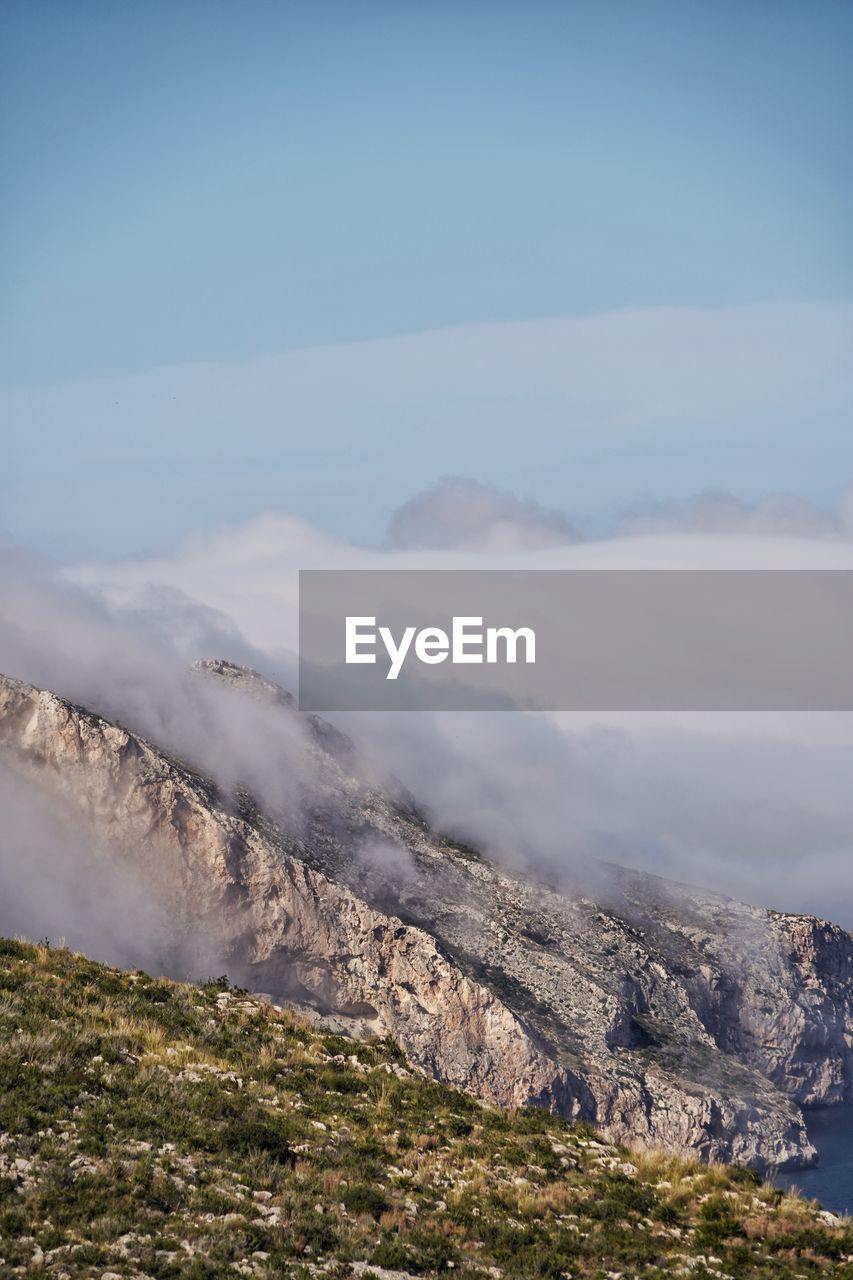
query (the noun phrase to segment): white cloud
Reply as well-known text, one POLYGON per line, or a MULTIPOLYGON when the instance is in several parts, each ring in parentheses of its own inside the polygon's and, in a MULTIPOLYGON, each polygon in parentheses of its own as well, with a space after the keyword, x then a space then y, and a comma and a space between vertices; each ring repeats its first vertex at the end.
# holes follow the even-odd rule
POLYGON ((623 517, 621 527, 624 532, 642 534, 676 532, 739 534, 826 538, 849 536, 853 529, 853 484, 844 491, 838 514, 820 509, 802 499, 786 494, 775 494, 754 503, 746 503, 723 491, 706 491, 684 501, 646 503, 623 517))
POLYGON ((545 509, 531 498, 520 499, 510 492, 463 477, 446 477, 428 489, 410 498, 391 514, 385 545, 392 549, 445 549, 464 548, 501 553, 572 543, 579 540, 579 534, 566 516, 559 512, 545 509))
MULTIPOLYGON (((395 771, 438 821, 511 862, 545 869, 550 877, 572 872, 594 856, 607 857, 788 909, 817 911, 853 926, 853 893, 848 867, 853 848, 853 795, 848 784, 853 755, 853 717, 842 715, 571 716, 396 713, 338 718, 370 752, 378 768, 395 771)), ((532 550, 371 551, 350 546, 289 517, 269 515, 243 525, 194 539, 169 558, 79 568, 75 576, 113 601, 140 606, 165 584, 229 619, 269 666, 283 671, 283 651, 295 646, 296 571, 300 567, 853 568, 853 539, 841 536, 834 522, 830 534, 780 532, 694 533, 671 528, 654 536, 633 536, 532 550)))
POLYGON ((295 351, 236 364, 182 365, 129 376, 0 393, 5 438, 0 520, 20 542, 33 541, 59 555, 83 546, 92 554, 136 554, 145 546, 161 549, 216 519, 238 520, 265 508, 288 510, 362 541, 378 541, 397 498, 439 475, 467 475, 585 517, 624 506, 641 494, 686 496, 709 485, 753 498, 766 491, 786 491, 823 502, 837 497, 840 470, 849 459, 849 427, 853 405, 853 304, 789 304, 736 308, 654 308, 516 323, 475 325, 359 344, 295 351))

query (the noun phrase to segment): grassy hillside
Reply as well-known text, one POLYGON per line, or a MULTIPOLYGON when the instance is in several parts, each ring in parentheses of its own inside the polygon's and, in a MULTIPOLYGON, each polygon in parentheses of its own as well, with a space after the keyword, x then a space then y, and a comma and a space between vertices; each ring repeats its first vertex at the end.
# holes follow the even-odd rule
POLYGON ((279 1276, 331 1278, 437 1274, 470 1277, 718 1277, 853 1276, 853 1231, 848 1224, 760 1183, 750 1173, 617 1149, 541 1111, 503 1114, 409 1071, 395 1048, 384 1042, 359 1045, 311 1030, 295 1018, 215 982, 189 987, 107 968, 65 951, 0 940, 0 1275, 153 1277, 279 1276))

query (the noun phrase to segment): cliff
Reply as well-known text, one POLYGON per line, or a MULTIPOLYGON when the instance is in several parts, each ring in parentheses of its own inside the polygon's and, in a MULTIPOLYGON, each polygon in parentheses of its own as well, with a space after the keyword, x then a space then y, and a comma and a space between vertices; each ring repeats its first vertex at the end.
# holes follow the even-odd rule
MULTIPOLYGON (((216 938, 236 979, 304 1010, 334 1029, 392 1037, 411 1061, 436 1078, 504 1107, 534 1104, 602 1128, 611 1138, 769 1168, 803 1165, 814 1159, 800 1107, 837 1102, 850 1095, 853 1060, 853 939, 823 920, 774 913, 610 866, 599 868, 595 891, 562 892, 515 876, 430 829, 409 797, 373 786, 351 743, 320 720, 305 721, 305 748, 313 781, 295 812, 270 814, 245 792, 225 794, 208 778, 127 729, 49 693, 4 677, 0 681, 0 745, 16 763, 46 779, 117 858, 127 858, 180 928, 216 938)), ((272 703, 283 717, 298 715, 287 695, 251 672, 217 661, 203 665, 200 674, 272 703)))

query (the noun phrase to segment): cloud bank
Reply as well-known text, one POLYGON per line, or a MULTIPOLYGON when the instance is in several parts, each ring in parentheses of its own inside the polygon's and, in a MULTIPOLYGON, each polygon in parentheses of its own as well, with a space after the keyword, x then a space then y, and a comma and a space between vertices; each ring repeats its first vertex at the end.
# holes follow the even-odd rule
POLYGON ((466 477, 447 477, 410 499, 393 512, 389 521, 385 544, 388 549, 467 549, 499 553, 573 543, 580 540, 580 535, 567 516, 557 511, 546 510, 531 498, 520 499, 513 494, 466 477))
POLYGON ((99 843, 72 805, 66 805, 35 773, 0 758, 0 812, 4 815, 0 840, 0 936, 21 936, 63 944, 109 963, 129 968, 141 967, 194 980, 223 972, 223 959, 209 939, 177 926, 166 903, 154 901, 150 885, 136 872, 127 851, 99 843))
MULTIPOLYGON (((0 624, 0 670, 54 689, 124 722, 215 776, 224 788, 248 783, 271 809, 295 817, 312 785, 310 758, 299 722, 224 690, 208 687, 187 673, 194 658, 216 655, 247 663, 292 686, 299 567, 766 567, 853 568, 848 508, 825 516, 797 508, 797 520, 768 521, 765 506, 758 528, 739 505, 723 502, 726 519, 696 524, 692 507, 644 535, 530 546, 529 531, 565 527, 524 503, 507 503, 486 491, 487 530, 495 508, 504 524, 500 551, 486 538, 438 548, 364 549, 334 538, 294 517, 274 514, 191 538, 168 556, 60 568, 10 549, 0 559, 0 585, 5 605, 0 624)), ((853 927, 853 793, 848 785, 853 757, 853 718, 846 716, 570 716, 459 714, 341 716, 340 723, 359 743, 371 773, 398 775, 435 823, 529 873, 567 884, 598 858, 621 862, 786 910, 813 911, 853 927)), ((0 835, 0 877, 14 886, 26 814, 0 835)), ((42 902, 43 932, 57 932, 49 895, 42 902)), ((54 862, 63 856, 53 829, 42 840, 54 862)), ((431 510, 435 489, 414 508, 431 510)), ((83 866, 72 842, 68 866, 83 866)), ((372 856, 380 875, 387 850, 372 856)))
POLYGON ((853 394, 853 304, 778 303, 752 307, 648 308, 514 323, 473 325, 356 344, 286 352, 240 363, 186 364, 135 375, 0 392, 4 439, 0 524, 20 543, 72 558, 164 553, 194 528, 244 520, 265 509, 287 511, 350 540, 377 545, 397 501, 435 475, 472 476, 503 491, 530 494, 545 507, 568 510, 586 532, 600 531, 601 512, 613 516, 641 496, 668 493, 680 499, 707 487, 731 490, 753 502, 766 492, 795 492, 822 505, 838 499, 839 461, 848 457, 853 394))
POLYGON ((800 498, 787 494, 773 494, 751 505, 722 490, 706 491, 680 502, 651 502, 643 504, 622 517, 619 528, 623 533, 636 535, 681 532, 713 534, 751 534, 764 537, 783 536, 798 538, 820 538, 849 537, 853 532, 853 484, 845 489, 837 512, 823 510, 800 498))

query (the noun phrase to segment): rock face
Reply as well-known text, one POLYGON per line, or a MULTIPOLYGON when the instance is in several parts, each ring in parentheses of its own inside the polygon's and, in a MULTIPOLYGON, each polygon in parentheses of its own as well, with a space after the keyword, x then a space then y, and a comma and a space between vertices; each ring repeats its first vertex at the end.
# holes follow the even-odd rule
MULTIPOLYGON (((249 794, 223 795, 209 779, 127 730, 49 693, 0 676, 0 747, 71 800, 85 822, 143 874, 152 894, 171 907, 179 927, 217 937, 235 977, 351 1032, 390 1035, 424 1071, 503 1106, 538 1104, 595 1124, 613 1137, 767 1167, 793 1167, 814 1161, 800 1106, 833 1104, 850 1097, 853 1072, 853 938, 822 920, 774 913, 614 867, 601 867, 594 890, 561 891, 517 877, 430 829, 409 797, 378 788, 362 773, 353 744, 323 721, 305 718, 304 747, 314 778, 298 814, 265 812, 249 794)), ((200 672, 296 717, 292 698, 256 674, 223 662, 209 662, 200 672)))

